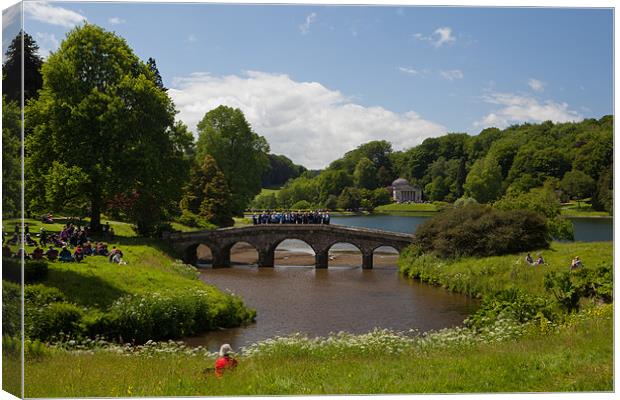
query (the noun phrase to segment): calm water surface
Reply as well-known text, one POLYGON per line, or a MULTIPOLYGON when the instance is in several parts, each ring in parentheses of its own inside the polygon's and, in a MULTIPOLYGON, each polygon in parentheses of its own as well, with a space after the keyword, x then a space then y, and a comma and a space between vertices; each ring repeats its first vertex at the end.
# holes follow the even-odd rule
POLYGON ((246 327, 224 330, 185 340, 192 345, 207 345, 213 352, 223 343, 228 342, 235 348, 275 336, 301 332, 313 336, 325 336, 331 332, 346 331, 353 333, 365 333, 376 327, 404 330, 415 328, 421 331, 459 325, 476 306, 475 302, 442 289, 428 286, 400 276, 396 267, 382 267, 366 270, 356 267, 332 267, 320 271, 312 267, 291 267, 259 268, 252 266, 236 266, 231 268, 202 270, 201 280, 241 296, 247 305, 257 310, 257 322, 246 327))
MULTIPOLYGON (((425 216, 393 215, 379 215, 351 216, 335 216, 331 218, 333 224, 379 229, 397 232, 408 233, 414 233, 418 225, 419 225, 431 217, 425 216)), ((576 241, 609 241, 613 240, 613 218, 571 218, 574 229, 576 241)))
MULTIPOLYGON (((230 343, 235 349, 268 338, 300 332, 312 336, 325 336, 331 332, 346 331, 353 333, 365 333, 377 327, 399 330, 417 329, 423 331, 459 325, 477 307, 477 302, 462 295, 451 293, 443 289, 429 286, 400 276, 396 265, 377 267, 371 270, 362 270, 358 264, 361 260, 344 267, 331 266, 326 270, 317 270, 313 267, 281 266, 260 269, 255 266, 238 266, 222 269, 201 269, 201 279, 222 289, 240 295, 247 305, 257 310, 257 321, 249 326, 209 333, 203 336, 185 339, 188 344, 208 346, 211 351, 216 351, 222 343, 230 343)), ((389 215, 331 217, 333 224, 381 229, 396 232, 413 233, 418 225, 429 217, 389 215)), ((613 240, 613 220, 609 218, 572 218, 575 230, 575 239, 579 241, 598 241, 613 240)), ((294 240, 287 240, 278 247, 278 251, 313 254, 312 250, 305 243, 294 240)), ((335 252, 357 250, 352 245, 338 244, 331 249, 335 252)))

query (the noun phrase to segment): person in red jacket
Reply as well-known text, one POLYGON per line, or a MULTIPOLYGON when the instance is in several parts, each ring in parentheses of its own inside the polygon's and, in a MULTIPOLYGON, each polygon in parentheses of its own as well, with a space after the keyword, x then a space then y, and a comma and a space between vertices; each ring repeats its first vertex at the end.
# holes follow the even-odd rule
POLYGON ((232 353, 232 349, 229 344, 225 344, 221 346, 219 353, 219 358, 215 362, 215 373, 216 377, 220 378, 223 374, 225 369, 234 369, 238 364, 236 360, 229 355, 232 353))

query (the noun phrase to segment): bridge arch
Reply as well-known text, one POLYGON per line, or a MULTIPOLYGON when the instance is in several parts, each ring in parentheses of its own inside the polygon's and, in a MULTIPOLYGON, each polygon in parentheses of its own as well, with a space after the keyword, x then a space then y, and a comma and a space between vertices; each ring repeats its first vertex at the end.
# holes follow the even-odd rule
POLYGON ((315 265, 316 249, 307 241, 298 237, 286 237, 288 238, 279 239, 272 244, 271 248, 274 254, 274 265, 290 265, 293 261, 295 266, 304 266, 315 265), (308 257, 312 257, 312 261, 307 262, 303 256, 303 251, 297 251, 299 252, 292 251, 291 254, 286 254, 289 250, 280 246, 291 240, 295 240, 300 242, 304 245, 300 246, 313 253, 308 253, 308 257))
POLYGON ((380 245, 382 246, 375 247, 372 251, 373 261, 373 265, 393 266, 397 266, 398 258, 400 254, 401 250, 393 246, 387 245, 380 245))
POLYGON ((258 263, 259 257, 259 250, 256 245, 249 242, 249 241, 240 240, 229 244, 224 251, 228 251, 230 255, 230 259, 232 264, 255 265, 258 263))
POLYGON ((363 247, 351 241, 338 241, 329 245, 327 249, 328 257, 328 268, 330 265, 337 266, 348 266, 347 260, 351 261, 356 260, 356 264, 360 266, 363 264, 363 247), (347 248, 339 250, 334 248, 334 246, 338 247, 338 245, 348 245, 354 248, 347 248))
POLYGON ((213 251, 209 245, 201 243, 200 243, 196 245, 196 249, 195 250, 197 263, 201 263, 212 264, 213 262, 213 251))

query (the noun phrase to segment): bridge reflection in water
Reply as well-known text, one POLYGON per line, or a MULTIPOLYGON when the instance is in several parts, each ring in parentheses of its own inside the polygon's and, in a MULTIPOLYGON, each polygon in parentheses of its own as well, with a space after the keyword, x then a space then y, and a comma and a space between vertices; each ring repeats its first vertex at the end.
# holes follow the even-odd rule
POLYGON ((315 268, 327 268, 329 260, 329 250, 335 243, 350 243, 359 249, 362 254, 362 268, 370 270, 373 266, 373 253, 378 247, 391 246, 399 252, 411 243, 414 235, 372 229, 342 226, 338 225, 290 225, 256 225, 244 227, 167 234, 165 237, 175 250, 182 254, 184 262, 197 265, 197 248, 202 245, 207 247, 211 250, 213 267, 229 267, 231 263, 230 257, 231 249, 236 243, 243 242, 250 244, 258 251, 258 267, 273 267, 275 250, 281 242, 287 239, 296 239, 307 243, 315 253, 315 268))

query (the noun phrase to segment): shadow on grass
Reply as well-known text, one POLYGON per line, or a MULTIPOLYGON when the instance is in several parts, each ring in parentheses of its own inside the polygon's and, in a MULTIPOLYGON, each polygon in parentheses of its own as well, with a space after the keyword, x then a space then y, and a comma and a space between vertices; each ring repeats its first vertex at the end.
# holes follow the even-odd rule
POLYGON ((47 286, 57 288, 64 293, 67 300, 79 305, 100 308, 108 308, 116 299, 128 293, 96 276, 69 270, 65 270, 49 269, 47 280, 40 282, 47 286))

